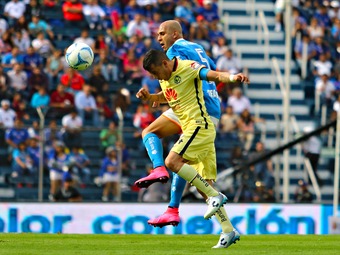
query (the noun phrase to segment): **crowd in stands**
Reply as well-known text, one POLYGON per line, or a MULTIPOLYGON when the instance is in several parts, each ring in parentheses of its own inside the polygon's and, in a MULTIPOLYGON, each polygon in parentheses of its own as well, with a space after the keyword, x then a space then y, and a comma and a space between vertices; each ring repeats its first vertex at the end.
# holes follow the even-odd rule
MULTIPOLYGON (((1 101, 0 124, 6 131, 6 142, 8 146, 9 158, 13 165, 14 177, 22 177, 17 185, 36 183, 40 154, 38 143, 40 139, 38 122, 32 123, 37 119, 36 110, 39 106, 46 115, 46 126, 44 133, 45 149, 43 153, 43 164, 50 177, 50 200, 58 201, 69 187, 70 179, 78 187, 86 186, 92 169, 88 167, 91 161, 84 150, 85 139, 82 134, 85 127, 98 128, 98 138, 103 161, 97 183, 103 185, 102 201, 109 201, 111 193, 112 199, 117 200, 117 148, 123 151, 122 173, 128 176, 129 166, 129 151, 122 142, 122 135, 117 128, 117 109, 131 119, 136 130, 134 136, 140 139, 141 131, 166 109, 155 109, 141 102, 136 109, 131 107, 132 83, 147 88, 153 94, 160 90, 158 82, 147 75, 142 66, 143 55, 151 48, 161 49, 157 39, 158 26, 165 20, 175 19, 181 23, 184 36, 188 40, 201 44, 217 65, 217 69, 235 74, 244 70, 240 60, 234 55, 223 33, 216 0, 171 1, 167 0, 65 0, 11 0, 4 3, 3 15, 0 19, 0 50, 1 54, 0 79, 0 95, 1 101), (57 43, 65 39, 69 42, 83 42, 91 46, 95 55, 94 63, 87 71, 79 72, 68 67, 63 56, 66 48, 57 43), (63 16, 51 17, 52 13, 61 9, 63 16), (67 29, 75 33, 63 34, 60 30, 67 29), (31 132, 25 127, 32 126, 31 132)), ((255 123, 264 121, 251 115, 251 104, 248 98, 243 94, 241 84, 218 84, 218 90, 221 100, 222 120, 219 128, 223 139, 232 139, 240 142, 243 154, 249 153, 255 144, 255 123)), ((77 201, 82 199, 73 189, 77 201)))
MULTIPOLYGON (((309 93, 316 96, 317 100, 320 98, 320 104, 327 106, 327 115, 329 116, 333 111, 337 111, 337 101, 340 89, 339 84, 340 65, 339 58, 340 12, 340 4, 338 0, 320 1, 297 1, 292 1, 293 6, 292 17, 293 56, 297 66, 300 70, 301 78, 314 84, 310 89, 315 90, 309 93), (306 72, 304 66, 304 48, 306 53, 306 72)), ((284 1, 276 0, 276 16, 277 18, 276 31, 283 30, 282 21, 283 21, 284 1)), ((315 110, 320 110, 312 108, 310 113, 314 114, 315 110)), ((320 112, 315 113, 320 115, 320 112)))

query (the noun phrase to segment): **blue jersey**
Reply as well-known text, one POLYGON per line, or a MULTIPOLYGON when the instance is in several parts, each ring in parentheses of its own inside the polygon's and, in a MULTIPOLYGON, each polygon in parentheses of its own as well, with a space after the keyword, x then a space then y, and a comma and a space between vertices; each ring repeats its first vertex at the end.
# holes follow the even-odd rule
MULTIPOLYGON (((176 57, 182 60, 193 60, 198 62, 203 65, 212 70, 216 70, 216 65, 206 53, 202 46, 198 44, 190 42, 184 39, 179 39, 167 50, 166 54, 169 59, 176 57)), ((218 119, 220 119, 221 112, 220 107, 220 102, 215 83, 214 82, 202 81, 203 87, 204 98, 207 110, 209 115, 218 119)))

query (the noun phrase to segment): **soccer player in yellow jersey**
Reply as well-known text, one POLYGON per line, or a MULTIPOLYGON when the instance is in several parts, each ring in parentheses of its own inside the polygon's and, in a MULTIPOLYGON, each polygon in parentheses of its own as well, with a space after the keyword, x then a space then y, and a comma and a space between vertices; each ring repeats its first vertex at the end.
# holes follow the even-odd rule
MULTIPOLYGON (((143 100, 148 100, 154 102, 167 102, 179 119, 182 128, 183 134, 174 146, 165 161, 166 166, 171 170, 192 184, 203 193, 208 203, 208 209, 204 216, 207 219, 218 211, 219 217, 224 218, 224 222, 232 226, 224 210, 218 210, 225 203, 227 199, 223 194, 219 193, 204 179, 211 180, 215 180, 216 176, 215 151, 214 142, 216 134, 215 127, 211 121, 206 109, 202 89, 202 80, 206 80, 218 82, 229 82, 231 77, 228 73, 217 72, 208 69, 204 66, 194 61, 188 60, 168 59, 164 52, 155 50, 150 50, 145 56, 143 63, 144 69, 151 73, 155 78, 159 79, 162 88, 163 94, 150 94, 145 89, 141 89, 136 96, 143 100), (204 162, 204 168, 199 174, 191 165, 204 162)), ((243 76, 241 77, 233 77, 233 80, 239 79, 243 82, 249 82, 247 77, 243 76)), ((233 240, 234 236, 230 236, 227 241, 233 240)), ((232 235, 234 235, 235 231, 231 231, 232 235)))

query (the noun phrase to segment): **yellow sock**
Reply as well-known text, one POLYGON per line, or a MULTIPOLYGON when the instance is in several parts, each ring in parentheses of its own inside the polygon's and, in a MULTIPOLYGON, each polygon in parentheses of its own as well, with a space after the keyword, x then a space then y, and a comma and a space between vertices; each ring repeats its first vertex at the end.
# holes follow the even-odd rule
POLYGON ((216 218, 217 219, 221 226, 223 234, 224 233, 228 233, 232 231, 233 229, 233 225, 232 225, 224 208, 225 207, 221 207, 215 214, 216 218))
POLYGON ((184 179, 193 185, 198 189, 204 193, 208 197, 216 196, 219 194, 218 193, 206 180, 201 177, 193 167, 187 164, 184 164, 177 174, 184 179))

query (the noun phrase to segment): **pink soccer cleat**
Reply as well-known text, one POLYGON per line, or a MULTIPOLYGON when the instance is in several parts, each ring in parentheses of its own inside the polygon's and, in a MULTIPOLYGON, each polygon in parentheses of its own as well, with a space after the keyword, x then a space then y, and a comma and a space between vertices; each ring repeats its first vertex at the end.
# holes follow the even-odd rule
POLYGON ((135 182, 135 185, 139 187, 140 188, 147 188, 152 184, 156 182, 166 183, 169 179, 169 175, 168 172, 164 166, 160 166, 152 170, 150 174, 146 177, 140 179, 135 182))
POLYGON ((148 220, 148 224, 153 226, 162 228, 163 226, 170 225, 177 226, 180 222, 179 212, 178 208, 171 208, 169 206, 165 213, 160 216, 159 217, 154 219, 148 220))

